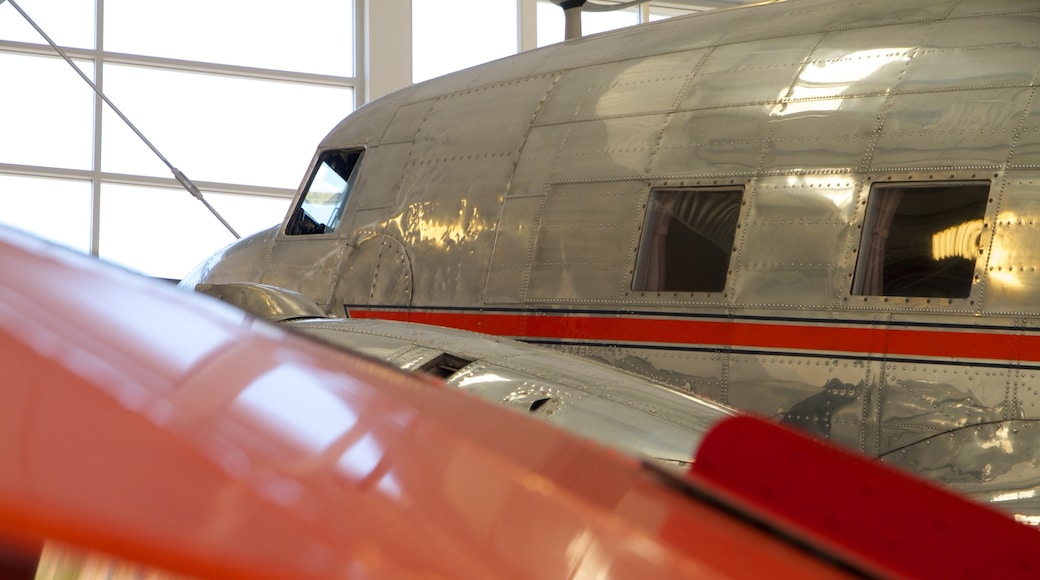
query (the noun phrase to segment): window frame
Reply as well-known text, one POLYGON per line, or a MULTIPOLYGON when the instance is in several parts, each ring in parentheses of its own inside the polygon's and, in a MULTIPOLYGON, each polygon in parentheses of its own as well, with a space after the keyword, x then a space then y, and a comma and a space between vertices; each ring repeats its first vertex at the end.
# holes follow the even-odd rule
MULTIPOLYGON (((295 198, 281 231, 284 235, 293 237, 334 236, 339 232, 343 216, 353 196, 353 190, 357 183, 364 161, 367 148, 363 147, 328 148, 318 152, 308 172, 306 181, 295 198), (336 207, 329 216, 329 223, 317 224, 322 227, 321 231, 308 232, 294 230, 294 226, 299 227, 299 221, 303 219, 303 215, 309 216, 303 208, 314 182, 322 168, 326 166, 325 160, 337 155, 354 155, 349 175, 345 180, 345 189, 338 195, 342 198, 335 202, 336 207)), ((341 173, 335 172, 341 177, 341 173)))
MULTIPOLYGON (((641 230, 636 240, 635 259, 630 286, 630 290, 645 296, 667 294, 674 296, 682 295, 689 296, 726 298, 733 281, 733 262, 737 252, 738 236, 743 220, 746 203, 747 183, 733 182, 728 184, 717 184, 707 185, 695 184, 689 185, 681 183, 673 185, 665 184, 649 188, 641 230), (654 263, 663 257, 667 261, 667 242, 655 252, 653 248, 655 231, 661 229, 654 224, 660 216, 658 200, 660 196, 673 195, 676 200, 691 194, 717 195, 722 194, 738 194, 732 222, 726 229, 733 230, 726 258, 713 265, 715 278, 721 277, 721 284, 714 284, 709 287, 687 288, 668 287, 667 282, 667 269, 657 268, 658 285, 649 282, 654 263)), ((666 237, 670 224, 662 233, 666 237)))
MULTIPOLYGON (((973 306, 980 281, 980 260, 985 260, 988 252, 992 230, 989 226, 994 205, 993 191, 996 178, 980 178, 973 174, 961 177, 950 175, 948 179, 937 180, 930 175, 917 181, 914 175, 904 176, 898 181, 889 176, 885 179, 866 180, 866 197, 862 201, 858 217, 859 225, 859 240, 853 246, 852 268, 848 276, 848 296, 866 303, 897 303, 912 304, 916 306, 961 303, 973 306), (956 187, 971 188, 984 188, 980 199, 963 204, 964 207, 981 202, 983 206, 981 212, 973 219, 962 223, 978 221, 979 232, 970 271, 964 279, 957 281, 958 287, 967 282, 967 293, 955 292, 953 288, 943 294, 911 293, 906 292, 884 293, 884 269, 891 264, 883 260, 880 269, 882 280, 873 282, 882 286, 881 292, 866 292, 864 287, 869 284, 865 279, 870 276, 867 271, 873 255, 879 250, 884 251, 885 246, 877 247, 873 231, 878 212, 883 210, 878 205, 885 196, 886 191, 900 190, 901 194, 911 190, 932 189, 934 193, 956 187)), ((890 210, 892 214, 890 221, 897 219, 902 202, 901 198, 890 210)))

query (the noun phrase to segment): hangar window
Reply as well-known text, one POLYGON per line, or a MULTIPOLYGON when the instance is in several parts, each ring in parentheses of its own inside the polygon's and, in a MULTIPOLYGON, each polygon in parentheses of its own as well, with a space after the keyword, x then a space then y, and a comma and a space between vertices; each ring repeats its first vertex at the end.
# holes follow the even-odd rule
POLYGON ((947 182, 934 183, 875 184, 871 190, 864 221, 864 231, 853 281, 852 295, 875 296, 967 298, 970 293, 976 258, 979 254, 984 217, 989 193, 989 182, 947 182))
POLYGON ((304 193, 292 214, 286 228, 286 235, 310 235, 334 232, 338 225, 355 180, 362 150, 327 151, 321 155, 314 171, 310 177, 304 193))
POLYGON ((705 292, 721 292, 725 287, 740 212, 743 189, 739 188, 680 188, 654 189, 651 194, 637 257, 633 290, 642 291, 705 292))

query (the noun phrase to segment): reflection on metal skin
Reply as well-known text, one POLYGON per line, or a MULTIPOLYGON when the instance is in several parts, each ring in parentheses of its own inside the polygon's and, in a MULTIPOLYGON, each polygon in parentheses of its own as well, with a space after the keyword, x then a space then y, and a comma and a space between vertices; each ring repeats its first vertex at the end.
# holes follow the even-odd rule
POLYGON ((1038 525, 1037 516, 1040 512, 1040 474, 1036 468, 1040 463, 1040 422, 1033 420, 997 420, 964 427, 946 432, 884 454, 880 458, 887 463, 916 473, 992 504, 1002 510, 1012 513, 1019 521, 1038 525))
POLYGON ((316 337, 329 343, 373 356, 405 369, 426 369, 445 378, 447 383, 479 397, 548 422, 612 448, 672 465, 688 464, 700 439, 709 426, 734 412, 725 406, 697 399, 600 363, 501 338, 452 329, 398 322, 374 320, 317 319, 285 322, 288 327, 316 337))
POLYGON ((235 305, 250 313, 268 320, 281 321, 299 318, 311 318, 325 316, 324 311, 320 309, 314 301, 300 293, 272 286, 252 283, 226 283, 222 284, 199 284, 195 286, 196 291, 222 300, 235 305))

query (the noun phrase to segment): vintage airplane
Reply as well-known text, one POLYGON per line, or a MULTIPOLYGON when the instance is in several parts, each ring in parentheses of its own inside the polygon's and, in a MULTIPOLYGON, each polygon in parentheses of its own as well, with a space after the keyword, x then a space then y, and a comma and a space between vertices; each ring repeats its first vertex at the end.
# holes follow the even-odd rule
POLYGON ((1026 577, 1040 567, 1039 533, 983 505, 769 422, 740 416, 721 423, 707 435, 687 478, 470 396, 433 379, 330 347, 221 303, 0 228, 0 363, 6 379, 0 397, 0 575, 4 578, 418 578, 653 578, 1026 577))
POLYGON ((1026 0, 790 0, 678 18, 550 46, 403 89, 351 113, 322 142, 284 223, 221 250, 183 281, 185 287, 255 284, 275 300, 281 291, 303 293, 328 317, 401 320, 509 336, 603 361, 681 390, 772 417, 1003 505, 1024 520, 1034 516, 1040 480, 1040 316, 1040 258, 1040 106, 1038 102, 1040 6, 1026 0))

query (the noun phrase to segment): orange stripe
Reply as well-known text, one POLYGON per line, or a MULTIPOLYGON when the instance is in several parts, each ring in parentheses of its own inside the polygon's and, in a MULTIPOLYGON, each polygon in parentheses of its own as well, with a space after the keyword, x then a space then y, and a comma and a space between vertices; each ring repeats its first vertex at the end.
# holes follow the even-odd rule
POLYGON ((496 313, 454 312, 411 310, 350 310, 350 317, 386 319, 457 328, 489 334, 528 339, 574 339, 612 342, 802 350, 841 353, 876 354, 1013 361, 1040 361, 1040 335, 1024 335, 1008 333, 926 329, 842 326, 823 322, 818 325, 786 323, 677 319, 653 317, 496 313))

